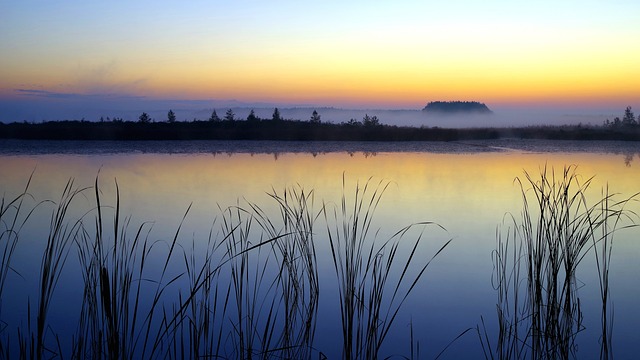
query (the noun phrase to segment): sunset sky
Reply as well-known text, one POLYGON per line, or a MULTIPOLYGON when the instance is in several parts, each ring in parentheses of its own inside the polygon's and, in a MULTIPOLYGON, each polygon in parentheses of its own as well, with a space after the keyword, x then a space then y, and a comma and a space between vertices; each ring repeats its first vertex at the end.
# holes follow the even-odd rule
POLYGON ((8 0, 0 3, 0 106, 21 113, 16 108, 24 105, 37 110, 40 103, 58 107, 105 102, 111 107, 138 99, 179 100, 233 100, 248 103, 374 108, 419 109, 433 100, 478 100, 494 106, 579 106, 608 109, 640 104, 640 6, 639 0, 585 1, 457 1, 291 1, 121 1, 105 2, 83 1, 26 1, 8 0))

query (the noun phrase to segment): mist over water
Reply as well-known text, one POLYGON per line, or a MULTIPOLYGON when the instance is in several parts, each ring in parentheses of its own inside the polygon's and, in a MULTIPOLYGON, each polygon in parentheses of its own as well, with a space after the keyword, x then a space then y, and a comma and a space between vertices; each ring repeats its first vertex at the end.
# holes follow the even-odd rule
MULTIPOLYGON (((322 117, 322 120, 337 123, 345 122, 351 119, 360 120, 366 115, 377 116, 381 123, 389 125, 420 127, 464 128, 479 127, 510 127, 544 125, 601 125, 607 118, 612 119, 616 116, 622 116, 613 110, 609 113, 602 111, 595 111, 587 112, 579 110, 554 109, 550 108, 527 109, 509 108, 494 108, 492 114, 438 114, 428 113, 421 110, 388 110, 372 109, 352 110, 344 109, 322 108, 317 110, 322 117)), ((282 109, 281 113, 286 118, 307 120, 314 109, 306 108, 304 109, 282 109)))
POLYGON ((595 109, 591 108, 541 106, 537 107, 495 106, 487 104, 494 114, 463 114, 441 115, 424 112, 420 109, 347 109, 306 105, 302 106, 210 100, 156 100, 143 97, 98 96, 90 97, 71 94, 42 95, 9 99, 0 99, 0 122, 36 122, 56 120, 76 120, 99 121, 101 117, 106 120, 116 117, 135 122, 142 112, 146 112, 156 121, 166 121, 169 108, 175 112, 177 121, 207 120, 214 109, 219 117, 223 118, 228 108, 233 111, 236 119, 246 119, 252 109, 260 119, 270 120, 276 106, 284 119, 308 121, 314 109, 318 112, 323 122, 339 123, 346 122, 352 119, 360 121, 365 115, 377 116, 381 123, 400 126, 461 128, 476 127, 508 127, 546 125, 601 125, 605 120, 624 115, 624 107, 595 109))

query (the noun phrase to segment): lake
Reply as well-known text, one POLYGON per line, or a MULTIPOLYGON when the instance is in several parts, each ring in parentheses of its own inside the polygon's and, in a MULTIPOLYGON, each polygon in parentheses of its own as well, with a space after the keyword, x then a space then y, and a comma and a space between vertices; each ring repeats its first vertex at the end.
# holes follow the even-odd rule
MULTIPOLYGON (((37 336, 35 315, 40 291, 41 264, 56 207, 70 178, 74 189, 88 188, 71 200, 62 229, 73 235, 61 252, 66 262, 59 268, 60 280, 54 283, 43 339, 49 357, 59 349, 69 355, 80 328, 80 317, 87 276, 102 281, 100 270, 107 267, 113 282, 116 265, 107 259, 115 236, 132 241, 140 228, 139 248, 145 238, 154 246, 147 252, 144 276, 137 275, 139 256, 123 267, 133 269, 132 284, 143 283, 141 308, 149 309, 159 281, 168 285, 161 295, 166 315, 189 296, 190 277, 184 265, 193 259, 196 270, 210 252, 216 281, 221 291, 231 289, 225 312, 220 304, 203 313, 225 315, 220 318, 207 318, 225 333, 215 346, 203 341, 200 347, 218 348, 227 357, 240 357, 239 345, 251 343, 254 354, 266 355, 259 347, 280 336, 287 302, 277 295, 286 282, 277 277, 286 262, 277 245, 292 233, 284 228, 282 208, 273 196, 293 203, 303 193, 313 228, 303 234, 313 234, 318 293, 312 345, 305 354, 339 359, 343 342, 339 285, 330 238, 349 230, 344 221, 353 219, 354 202, 363 198, 365 211, 360 214, 360 225, 368 219, 369 200, 382 192, 364 242, 364 254, 374 240, 377 250, 388 238, 398 239, 399 246, 384 300, 390 297, 415 240, 420 239, 406 276, 417 276, 422 268, 448 241, 452 240, 432 261, 400 309, 380 350, 380 356, 399 356, 433 358, 446 348, 441 359, 485 357, 476 327, 484 323, 492 347, 498 342, 494 255, 500 237, 504 240, 514 226, 511 216, 520 222, 523 206, 518 177, 526 190, 531 188, 523 172, 538 180, 544 167, 561 179, 563 167, 575 166, 576 179, 583 183, 593 176, 590 187, 583 192, 589 205, 599 201, 606 186, 621 201, 640 191, 640 148, 637 143, 613 142, 563 142, 507 139, 464 143, 256 142, 191 141, 187 142, 96 142, 0 141, 0 182, 5 204, 22 193, 32 173, 32 178, 18 218, 23 219, 35 208, 20 231, 9 267, 3 268, 5 279, 0 308, 2 349, 11 346, 12 355, 18 352, 18 333, 37 336), (95 182, 99 187, 105 252, 97 274, 87 272, 82 259, 94 250, 87 241, 98 237, 95 182), (236 242, 248 241, 244 248, 229 249, 224 243, 232 232, 236 242), (399 238, 392 235, 410 224, 416 224, 399 238), (120 215, 117 232, 113 230, 116 206, 120 215), (262 330, 270 320, 274 324, 271 332, 262 330), (166 261, 175 237, 174 255, 166 261), (348 215, 341 216, 343 197, 348 215)), ((617 358, 634 358, 640 338, 638 305, 640 265, 639 228, 626 228, 640 211, 640 205, 633 200, 624 206, 631 219, 622 218, 614 237, 608 279, 613 318, 612 347, 617 358)), ((582 319, 572 347, 580 359, 600 358, 601 302, 595 255, 587 249, 577 269, 575 283, 582 319)), ((12 208, 3 216, 4 250, 10 236, 12 208)), ((95 299, 103 323, 91 326, 109 328, 103 299, 95 299)), ((135 335, 128 345, 140 354, 143 336, 135 335)), ((391 251, 388 247, 371 259, 384 259, 391 251)), ((157 328, 163 311, 158 311, 153 328, 157 328)), ((188 332, 187 321, 176 332, 188 332)), ((408 289, 412 281, 404 282, 400 291, 408 289)), ((132 334, 143 334, 134 323, 132 334)))

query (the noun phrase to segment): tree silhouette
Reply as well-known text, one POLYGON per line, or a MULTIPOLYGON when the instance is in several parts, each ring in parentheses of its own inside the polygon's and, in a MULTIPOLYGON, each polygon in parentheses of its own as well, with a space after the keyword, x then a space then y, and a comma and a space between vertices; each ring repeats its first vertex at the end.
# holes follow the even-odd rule
POLYGON ((613 127, 617 127, 621 126, 622 123, 620 118, 619 117, 615 117, 612 124, 613 127))
POLYGON ((227 121, 234 121, 235 119, 235 115, 232 110, 233 109, 228 109, 225 115, 224 119, 227 121))
POLYGON ((274 121, 278 121, 282 120, 282 118, 278 109, 279 108, 275 108, 272 116, 272 120, 274 121))
POLYGON ((321 117, 316 110, 314 110, 311 116, 310 121, 312 123, 320 123, 321 121, 321 117))
POLYGON ((633 126, 637 124, 635 118, 635 116, 630 106, 629 106, 625 109, 625 113, 624 116, 622 120, 622 125, 627 126, 633 126))
POLYGON ((363 125, 369 127, 379 126, 379 118, 378 120, 377 116, 369 116, 367 113, 363 119, 363 125))
POLYGON ((170 109, 167 115, 168 122, 170 123, 174 123, 176 120, 176 116, 174 112, 170 109))
POLYGON ((215 108, 212 112, 211 117, 210 115, 209 121, 214 122, 221 121, 221 120, 217 114, 215 108))
POLYGON ((255 114, 254 110, 252 109, 246 119, 248 121, 258 121, 259 119, 255 114))
POLYGON ((353 118, 352 118, 347 122, 343 124, 345 124, 351 126, 356 126, 354 127, 362 126, 362 123, 359 121, 353 118))
POLYGON ((139 117, 138 119, 140 123, 149 123, 151 120, 150 116, 145 112, 143 112, 139 117))

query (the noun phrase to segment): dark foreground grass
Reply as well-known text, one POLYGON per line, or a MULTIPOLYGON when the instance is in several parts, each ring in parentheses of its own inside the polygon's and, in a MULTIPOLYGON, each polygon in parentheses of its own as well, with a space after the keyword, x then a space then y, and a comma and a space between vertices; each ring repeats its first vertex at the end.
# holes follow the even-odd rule
MULTIPOLYGON (((432 261, 450 244, 448 240, 429 258, 419 258, 417 248, 429 232, 441 226, 428 222, 410 225, 382 240, 374 215, 389 184, 369 180, 350 191, 343 180, 343 195, 338 204, 322 202, 316 211, 314 192, 297 187, 269 194, 278 212, 268 211, 258 204, 248 202, 220 209, 206 240, 192 238, 188 246, 184 241, 183 223, 190 213, 189 207, 173 233, 162 239, 152 238, 152 223, 133 224, 132 217, 121 215, 119 188, 115 182, 115 205, 106 205, 97 179, 92 188, 80 188, 70 179, 58 200, 38 202, 29 195, 30 178, 22 194, 0 202, 0 358, 36 359, 49 358, 91 359, 177 358, 274 359, 323 359, 331 349, 316 348, 316 328, 321 308, 321 294, 335 290, 337 298, 322 302, 339 310, 337 344, 342 359, 374 359, 392 355, 401 358, 421 358, 411 325, 406 354, 382 354, 383 346, 406 299, 419 284, 432 261), (27 318, 10 325, 3 321, 2 297, 9 273, 20 275, 12 265, 12 256, 21 244, 20 236, 36 210, 45 210, 51 205, 51 218, 38 273, 38 292, 25 303, 27 318), (67 268, 80 269, 82 295, 76 301, 78 307, 55 308, 56 292, 67 268), (316 239, 319 232, 326 234, 335 281, 324 281, 337 287, 328 291, 321 288, 316 239), (59 330, 49 315, 64 311, 76 328, 59 330), (91 209, 83 213, 73 210, 79 199, 92 199, 91 209)), ((636 196, 617 202, 606 188, 596 202, 588 202, 587 194, 592 179, 582 180, 572 165, 560 173, 544 168, 538 179, 525 172, 525 181, 517 180, 522 191, 523 211, 520 218, 511 215, 506 232, 498 232, 494 257, 498 328, 494 339, 486 329, 478 329, 487 359, 565 359, 579 357, 575 339, 584 328, 577 275, 584 258, 593 256, 598 276, 601 311, 600 359, 612 359, 613 317, 609 285, 613 235, 638 217, 625 208, 636 196)))
POLYGON ((609 359, 613 357, 613 350, 611 346, 612 324, 608 281, 614 232, 629 225, 638 215, 624 209, 626 204, 636 198, 638 194, 617 202, 607 188, 603 190, 602 197, 594 202, 587 201, 587 193, 593 178, 582 181, 574 166, 568 166, 559 174, 552 169, 543 168, 538 179, 525 172, 525 181, 517 180, 522 192, 523 210, 520 220, 511 216, 506 233, 498 232, 496 249, 494 253, 494 274, 493 283, 498 293, 497 310, 498 326, 496 343, 491 342, 485 328, 481 338, 486 357, 493 359, 562 359, 579 358, 576 337, 584 329, 579 290, 578 274, 579 266, 585 257, 594 256, 597 269, 601 299, 601 314, 600 359, 609 359))
MULTIPOLYGON (((0 249, 2 252, 2 256, 0 260, 0 333, 4 333, 9 325, 2 320, 2 315, 5 310, 2 305, 2 300, 5 295, 4 291, 8 273, 14 273, 21 276, 12 266, 12 259, 19 241, 21 231, 35 210, 40 204, 35 205, 30 209, 26 209, 25 200, 30 197, 28 190, 32 179, 33 173, 29 178, 23 192, 12 199, 7 199, 3 196, 0 202, 0 249)), ((4 341, 0 341, 0 355, 9 359, 10 351, 9 344, 4 341)), ((22 347, 26 353, 26 348, 22 347)))
MULTIPOLYGON (((356 187, 353 201, 347 199, 347 188, 339 205, 323 203, 319 210, 314 210, 314 193, 299 187, 270 193, 280 214, 276 217, 253 202, 221 209, 205 242, 192 238, 190 247, 183 244, 183 223, 189 212, 188 208, 175 231, 165 239, 152 239, 152 223, 132 224, 132 217, 121 215, 119 187, 115 182, 115 205, 107 206, 97 178, 93 188, 79 188, 71 179, 66 185, 59 200, 52 203, 51 222, 41 258, 38 293, 26 303, 28 318, 10 326, 2 321, 0 329, 0 357, 25 359, 60 358, 83 359, 184 358, 295 359, 325 358, 326 350, 315 348, 315 338, 321 291, 316 249, 317 222, 325 220, 338 287, 342 329, 342 359, 373 359, 381 357, 381 349, 404 302, 423 276, 429 264, 450 242, 445 242, 430 260, 418 259, 416 250, 431 223, 416 224, 399 231, 389 239, 379 242, 374 228, 374 214, 387 185, 368 183, 356 187), (79 269, 81 299, 64 299, 80 305, 55 308, 56 291, 67 268, 79 269), (63 312, 76 329, 60 330, 50 319, 51 312, 63 312), (407 237, 411 227, 422 227, 422 232, 411 243, 408 254, 399 250, 400 240, 407 237), (93 199, 92 208, 85 212, 74 209, 79 199, 93 199)), ((29 198, 28 183, 24 191, 12 200, 2 200, 0 211, 0 244, 3 255, 0 265, 0 296, 9 272, 16 272, 11 263, 13 253, 20 244, 20 233, 28 224, 34 209, 23 205, 24 199, 29 198)), ((404 358, 414 357, 413 346, 404 358)))
POLYGON ((379 357, 380 350, 402 305, 425 272, 432 260, 448 245, 451 240, 447 241, 429 260, 420 264, 418 273, 410 276, 408 270, 416 260, 416 250, 422 238, 422 233, 411 243, 402 244, 412 249, 406 258, 400 256, 398 250, 400 241, 411 227, 419 226, 436 225, 432 223, 415 224, 399 231, 380 244, 370 240, 374 215, 382 196, 388 185, 380 183, 371 190, 371 182, 367 182, 363 187, 357 186, 355 192, 355 199, 351 205, 343 196, 339 209, 330 212, 324 207, 323 212, 328 224, 328 235, 331 248, 331 254, 339 288, 342 334, 342 358, 347 359, 374 359, 379 357), (393 273, 400 273, 398 278, 389 280, 393 273))

